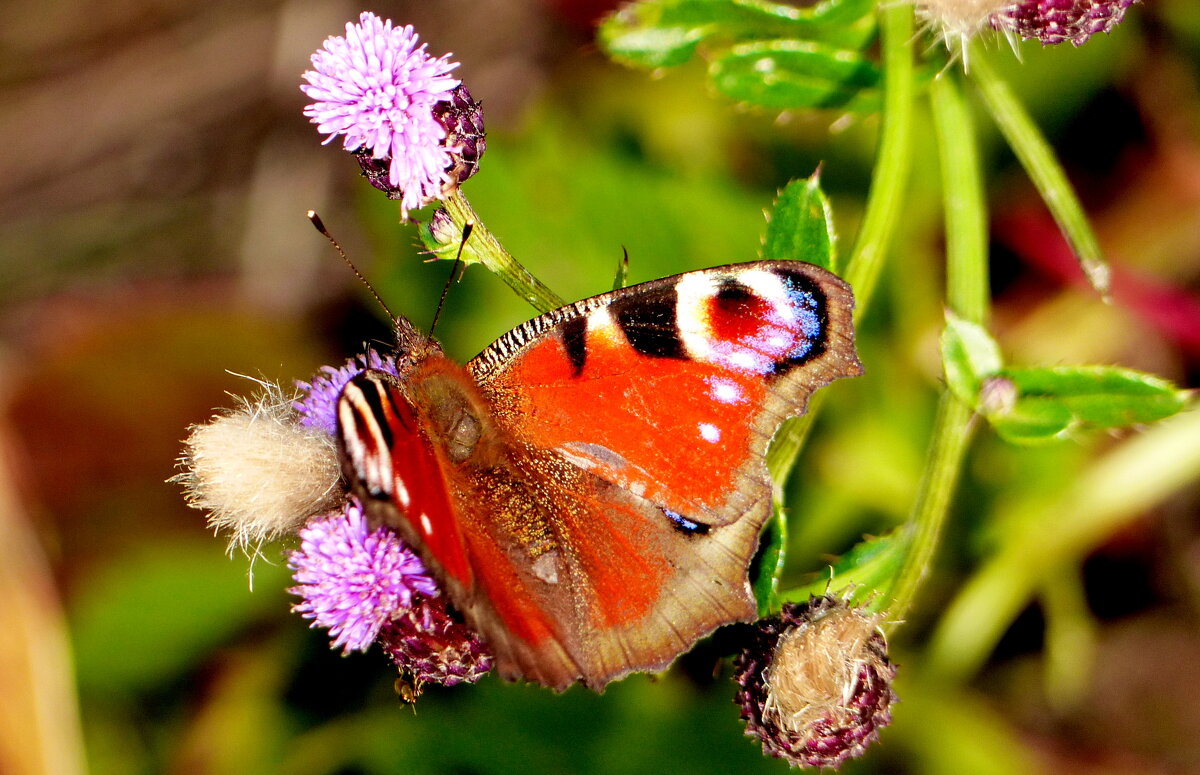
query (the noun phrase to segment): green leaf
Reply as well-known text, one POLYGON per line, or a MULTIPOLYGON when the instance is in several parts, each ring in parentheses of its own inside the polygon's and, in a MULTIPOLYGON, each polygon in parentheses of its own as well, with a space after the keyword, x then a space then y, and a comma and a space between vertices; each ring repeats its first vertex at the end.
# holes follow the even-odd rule
POLYGON ((786 553, 787 529, 786 520, 777 502, 773 506, 772 518, 768 521, 761 534, 759 548, 751 571, 752 587, 757 603, 759 616, 765 616, 779 609, 778 592, 779 577, 783 570, 786 553))
POLYGON ((762 258, 805 261, 831 270, 835 270, 834 241, 835 237, 829 200, 819 186, 819 171, 807 179, 791 181, 778 196, 770 214, 762 250, 762 258))
POLYGON ((777 40, 763 43, 740 44, 714 59, 709 68, 710 79, 717 90, 733 99, 762 107, 779 109, 821 108, 842 109, 857 112, 876 112, 881 106, 879 69, 858 52, 803 40, 777 40))
POLYGON ((599 27, 599 42, 609 55, 628 64, 652 69, 678 65, 690 59, 701 42, 716 37, 732 42, 781 38, 811 39, 855 49, 862 48, 874 32, 873 0, 829 0, 807 9, 759 0, 645 0, 629 5, 607 17, 599 27))
POLYGON ((942 338, 942 353, 943 367, 948 387, 957 398, 974 409, 978 409, 984 380, 996 374, 1004 366, 998 345, 984 327, 961 318, 947 311, 947 321, 942 338))
POLYGON ((912 542, 908 532, 902 526, 883 536, 864 539, 832 565, 832 574, 819 577, 809 584, 786 591, 779 596, 785 601, 802 601, 812 596, 830 593, 845 595, 851 601, 877 611, 885 610, 891 601, 893 588, 912 542))
POLYGON ((1034 443, 1064 437, 1079 428, 1112 429, 1157 421, 1181 411, 1186 406, 1187 394, 1166 380, 1134 370, 1107 366, 1065 366, 1046 368, 1011 368, 1003 370, 985 385, 982 392, 981 409, 989 421, 1004 438, 1017 443, 1034 443))

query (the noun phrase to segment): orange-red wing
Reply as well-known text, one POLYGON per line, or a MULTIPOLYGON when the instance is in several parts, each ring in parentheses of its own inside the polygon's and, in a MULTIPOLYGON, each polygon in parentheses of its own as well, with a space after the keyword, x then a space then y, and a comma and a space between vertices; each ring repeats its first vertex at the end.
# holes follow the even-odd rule
POLYGON ((468 365, 495 410, 498 422, 533 446, 559 451, 581 467, 688 520, 713 527, 742 519, 746 505, 763 499, 768 486, 763 459, 769 441, 784 417, 803 413, 811 391, 837 378, 862 373, 853 347, 852 296, 842 280, 816 267, 796 262, 759 262, 688 273, 585 300, 540 317, 509 333, 468 365))

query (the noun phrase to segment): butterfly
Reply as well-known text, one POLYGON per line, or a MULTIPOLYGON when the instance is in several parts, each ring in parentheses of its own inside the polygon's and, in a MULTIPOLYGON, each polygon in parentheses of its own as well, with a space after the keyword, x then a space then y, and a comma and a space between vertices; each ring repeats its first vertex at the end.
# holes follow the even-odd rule
POLYGON ((348 383, 338 401, 338 447, 345 477, 372 520, 392 527, 419 554, 455 607, 487 642, 502 677, 534 681, 561 691, 578 680, 596 690, 633 671, 659 672, 699 639, 725 623, 753 620, 757 611, 747 572, 771 508, 771 485, 764 457, 771 438, 784 418, 804 413, 811 392, 833 380, 863 373, 854 346, 852 290, 840 279, 820 267, 794 261, 761 261, 695 271, 613 291, 554 310, 510 330, 463 367, 403 317, 396 320, 398 376, 366 370, 348 383))

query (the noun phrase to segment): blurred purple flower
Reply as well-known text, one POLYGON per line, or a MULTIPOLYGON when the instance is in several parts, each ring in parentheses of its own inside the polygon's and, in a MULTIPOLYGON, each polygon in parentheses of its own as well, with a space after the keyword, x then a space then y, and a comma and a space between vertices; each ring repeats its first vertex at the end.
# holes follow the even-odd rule
POLYGON ((390 159, 389 184, 403 193, 400 204, 404 210, 416 209, 439 197, 448 176, 452 149, 445 148, 446 128, 434 115, 435 105, 451 100, 451 92, 460 83, 448 74, 459 64, 448 60, 449 54, 436 59, 429 56, 411 26, 397 27, 373 14, 364 11, 357 24, 347 23, 345 37, 332 36, 312 56, 313 70, 305 72, 302 91, 315 102, 303 110, 321 133, 327 134, 326 144, 339 135, 345 135, 343 146, 348 152, 367 148, 375 159, 390 159))
POLYGON ((361 506, 350 500, 343 511, 314 518, 300 532, 301 548, 291 553, 287 562, 298 585, 288 591, 303 598, 292 609, 327 630, 333 638, 332 648, 342 648, 343 652, 365 651, 392 618, 412 605, 414 593, 436 597, 438 588, 417 556, 386 527, 370 530, 361 506))
POLYGON ((394 358, 390 355, 381 355, 372 349, 363 354, 348 360, 342 367, 322 366, 311 382, 296 382, 297 387, 305 394, 292 405, 301 414, 300 425, 321 430, 333 436, 337 428, 337 403, 343 389, 350 380, 367 369, 383 371, 398 376, 398 371, 394 358))

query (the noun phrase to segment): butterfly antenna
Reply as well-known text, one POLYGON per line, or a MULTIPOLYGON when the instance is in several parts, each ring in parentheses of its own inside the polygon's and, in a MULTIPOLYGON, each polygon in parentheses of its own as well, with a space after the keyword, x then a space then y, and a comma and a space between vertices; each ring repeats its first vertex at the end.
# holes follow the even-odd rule
MULTIPOLYGON (((463 228, 460 244, 448 278, 445 284, 430 326, 428 335, 432 337, 451 286, 456 279, 456 275, 461 267, 465 271, 461 257, 467 241, 473 230, 473 223, 466 223, 463 228)), ((461 280, 461 273, 457 279, 461 280)))
POLYGON ((397 320, 397 316, 393 313, 373 286, 350 259, 340 244, 330 233, 317 213, 311 209, 306 212, 306 215, 315 228, 329 241, 336 251, 384 310, 391 320, 397 320))

